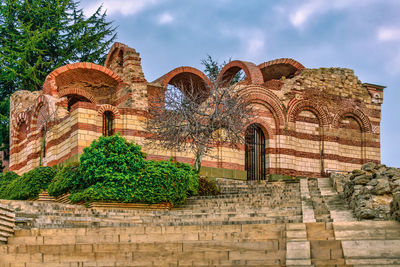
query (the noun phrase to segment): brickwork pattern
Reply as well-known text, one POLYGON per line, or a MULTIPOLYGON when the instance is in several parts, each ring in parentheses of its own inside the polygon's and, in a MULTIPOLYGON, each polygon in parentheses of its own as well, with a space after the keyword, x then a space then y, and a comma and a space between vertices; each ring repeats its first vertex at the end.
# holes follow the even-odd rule
MULTIPOLYGON (((266 173, 276 173, 319 177, 329 170, 342 170, 347 171, 358 168, 367 161, 380 163, 380 127, 383 87, 369 84, 362 84, 352 70, 337 68, 307 69, 299 63, 291 59, 279 59, 256 65, 250 62, 233 61, 226 65, 219 75, 219 80, 229 80, 236 72, 243 70, 246 75, 245 81, 239 85, 241 96, 246 98, 254 105, 257 112, 253 122, 258 123, 263 130, 267 140, 266 151, 266 173)), ((151 135, 143 129, 147 118, 148 103, 155 94, 163 93, 168 84, 178 85, 192 76, 208 90, 213 88, 210 80, 199 70, 189 67, 178 67, 150 84, 146 81, 141 66, 139 53, 123 44, 115 43, 111 49, 104 67, 90 63, 79 63, 67 65, 53 71, 46 80, 41 92, 17 92, 12 96, 10 113, 11 123, 11 141, 10 170, 23 173, 39 165, 41 133, 38 124, 38 114, 58 115, 46 120, 49 124, 48 130, 45 134, 46 142, 46 157, 42 162, 49 166, 61 163, 69 158, 77 158, 88 145, 102 134, 102 114, 106 111, 111 111, 114 115, 114 129, 123 136, 144 146, 144 150, 150 159, 167 159, 171 157, 179 161, 193 163, 194 156, 189 153, 151 149, 145 146, 146 140, 151 135), (68 107, 68 100, 72 95, 87 98, 87 102, 78 102, 68 107)), ((226 146, 216 146, 211 156, 204 157, 203 166, 239 170, 245 170, 244 146, 234 150, 226 146)))

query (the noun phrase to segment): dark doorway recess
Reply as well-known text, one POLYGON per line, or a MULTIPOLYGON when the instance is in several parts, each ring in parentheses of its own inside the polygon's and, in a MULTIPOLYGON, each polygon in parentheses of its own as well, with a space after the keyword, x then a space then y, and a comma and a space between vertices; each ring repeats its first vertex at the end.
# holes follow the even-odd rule
POLYGON ((245 169, 247 172, 247 180, 266 180, 266 174, 265 167, 266 163, 265 146, 265 136, 261 128, 258 124, 252 124, 246 129, 245 140, 246 140, 245 145, 245 169))

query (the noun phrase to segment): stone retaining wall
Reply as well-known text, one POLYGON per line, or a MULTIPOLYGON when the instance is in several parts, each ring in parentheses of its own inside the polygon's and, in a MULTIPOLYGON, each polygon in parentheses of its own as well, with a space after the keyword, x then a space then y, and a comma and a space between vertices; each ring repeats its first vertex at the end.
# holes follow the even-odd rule
POLYGON ((0 244, 2 244, 7 243, 8 237, 13 235, 14 234, 15 222, 15 215, 14 210, 10 209, 7 205, 0 204, 0 244))
POLYGON ((400 220, 400 169, 385 166, 381 164, 367 163, 362 166, 360 170, 354 170, 350 173, 346 174, 331 174, 331 180, 334 187, 349 204, 356 216, 360 220, 365 219, 388 220, 393 219, 400 220))

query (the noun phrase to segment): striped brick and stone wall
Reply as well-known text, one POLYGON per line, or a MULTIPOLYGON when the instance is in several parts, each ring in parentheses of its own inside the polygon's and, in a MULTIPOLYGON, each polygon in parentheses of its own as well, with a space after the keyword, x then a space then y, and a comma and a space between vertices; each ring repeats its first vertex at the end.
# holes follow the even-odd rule
MULTIPOLYGON (((217 79, 221 82, 229 81, 241 69, 247 77, 240 84, 242 96, 249 99, 257 111, 257 116, 252 120, 262 128, 266 139, 266 173, 319 177, 329 170, 349 171, 358 168, 365 162, 380 162, 380 127, 383 86, 361 83, 352 70, 339 68, 308 69, 292 59, 277 59, 257 65, 250 62, 233 61, 226 65, 217 79)), ((70 64, 57 69, 48 75, 41 92, 18 91, 11 97, 10 154, 10 169, 18 173, 23 173, 39 165, 51 166, 69 161, 77 161, 84 148, 102 134, 104 112, 112 112, 114 116, 114 131, 129 139, 141 144, 149 159, 166 159, 172 157, 178 161, 193 163, 195 157, 189 153, 150 148, 146 144, 150 135, 144 128, 150 104, 155 95, 165 91, 168 85, 178 85, 187 78, 198 83, 198 87, 211 85, 209 79, 200 71, 191 67, 179 67, 150 83, 145 79, 141 66, 139 54, 135 50, 117 42, 111 49, 104 66, 88 63, 70 64)), ((223 146, 215 147, 212 156, 203 158, 202 165, 224 177, 243 178, 245 166, 245 145, 236 150, 223 146)))

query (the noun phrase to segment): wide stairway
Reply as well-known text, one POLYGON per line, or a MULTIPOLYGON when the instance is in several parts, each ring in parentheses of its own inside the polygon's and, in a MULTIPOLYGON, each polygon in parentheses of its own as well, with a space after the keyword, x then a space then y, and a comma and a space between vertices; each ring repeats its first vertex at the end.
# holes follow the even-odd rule
POLYGON ((218 180, 222 195, 211 197, 194 197, 189 199, 186 205, 169 210, 99 209, 89 209, 79 205, 69 205, 49 202, 7 201, 1 202, 15 209, 15 219, 17 226, 13 236, 8 237, 8 244, 0 245, 0 266, 184 266, 367 266, 400 265, 400 224, 393 221, 369 221, 357 222, 346 205, 330 187, 329 180, 322 179, 302 179, 298 182, 287 183, 281 182, 249 182, 218 180))
POLYGON ((268 183, 264 181, 256 182, 228 181, 222 179, 217 182, 221 190, 221 194, 216 196, 201 196, 189 198, 185 205, 168 210, 109 209, 88 209, 81 205, 70 205, 51 202, 25 201, 0 201, 11 206, 16 212, 16 223, 19 228, 33 228, 102 227, 119 227, 134 226, 140 224, 163 225, 216 225, 225 224, 302 222, 302 216, 299 183, 268 183))

